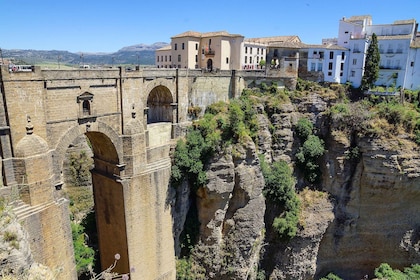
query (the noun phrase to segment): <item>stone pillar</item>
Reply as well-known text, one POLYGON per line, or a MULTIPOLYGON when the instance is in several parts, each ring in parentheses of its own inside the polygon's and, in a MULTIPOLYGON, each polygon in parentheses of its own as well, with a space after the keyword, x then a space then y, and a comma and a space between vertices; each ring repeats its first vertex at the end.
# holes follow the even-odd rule
POLYGON ((27 134, 17 144, 15 152, 15 173, 17 178, 21 178, 20 191, 21 198, 26 204, 26 211, 18 215, 25 229, 31 237, 29 241, 34 261, 47 266, 57 275, 57 279, 70 280, 77 279, 74 256, 70 223, 70 217, 67 200, 63 198, 55 200, 54 197, 55 188, 53 182, 53 172, 52 157, 47 144, 45 140, 39 136, 33 133, 33 126, 28 115, 26 130, 27 134))

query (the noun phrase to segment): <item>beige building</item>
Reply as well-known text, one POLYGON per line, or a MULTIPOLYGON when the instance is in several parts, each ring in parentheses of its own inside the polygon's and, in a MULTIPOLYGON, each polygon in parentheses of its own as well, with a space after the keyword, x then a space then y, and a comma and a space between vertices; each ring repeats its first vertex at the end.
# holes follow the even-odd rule
POLYGON ((172 37, 170 45, 157 50, 155 55, 157 68, 175 68, 204 69, 208 71, 219 70, 252 70, 265 69, 268 51, 270 44, 282 42, 287 43, 301 43, 299 36, 279 36, 245 39, 244 36, 237 34, 231 34, 225 31, 201 33, 192 31, 188 31, 172 37))
POLYGON ((169 45, 164 47, 163 47, 158 50, 156 50, 155 59, 156 57, 156 66, 159 68, 172 68, 172 53, 171 46, 169 45))
POLYGON ((240 50, 243 45, 244 37, 238 34, 230 34, 224 31, 202 33, 191 31, 187 31, 171 38, 171 45, 160 49, 156 50, 156 64, 158 68, 177 68, 200 69, 206 69, 207 71, 241 69, 241 55, 240 50), (168 57, 167 61, 164 57, 168 57))

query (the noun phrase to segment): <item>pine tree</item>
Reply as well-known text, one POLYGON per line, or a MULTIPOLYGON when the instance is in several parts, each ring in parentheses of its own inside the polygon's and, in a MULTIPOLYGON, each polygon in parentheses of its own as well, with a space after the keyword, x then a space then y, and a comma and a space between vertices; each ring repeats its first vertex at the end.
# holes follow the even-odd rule
POLYGON ((379 69, 380 55, 378 45, 377 37, 375 33, 372 34, 372 35, 370 44, 367 51, 366 59, 365 63, 364 74, 362 78, 361 88, 362 90, 366 90, 372 87, 378 78, 379 76, 379 69))

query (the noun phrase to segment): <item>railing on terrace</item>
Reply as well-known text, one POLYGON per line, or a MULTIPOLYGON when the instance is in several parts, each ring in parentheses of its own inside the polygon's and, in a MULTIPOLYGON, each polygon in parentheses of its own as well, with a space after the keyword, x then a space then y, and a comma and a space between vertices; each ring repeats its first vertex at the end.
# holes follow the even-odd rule
POLYGON ((214 56, 215 55, 215 51, 211 49, 208 49, 204 51, 204 54, 208 56, 214 56))

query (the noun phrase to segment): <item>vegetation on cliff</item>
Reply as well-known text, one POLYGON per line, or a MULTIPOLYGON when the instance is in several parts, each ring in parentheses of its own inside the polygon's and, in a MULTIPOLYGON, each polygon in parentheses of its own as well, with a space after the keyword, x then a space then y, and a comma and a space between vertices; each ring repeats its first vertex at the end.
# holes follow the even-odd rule
MULTIPOLYGON (((305 224, 300 216, 306 202, 300 202, 295 193, 296 182, 301 193, 306 190, 328 196, 325 192, 321 193, 325 179, 321 172, 328 170, 328 154, 333 140, 342 143, 343 153, 337 155, 351 174, 355 173, 355 168, 363 157, 362 150, 359 146, 361 139, 384 139, 387 145, 393 145, 410 146, 415 150, 420 143, 420 114, 418 93, 405 90, 402 97, 382 96, 369 96, 362 98, 360 92, 347 85, 326 84, 322 85, 308 81, 298 80, 296 91, 281 90, 274 84, 270 86, 263 84, 258 88, 245 89, 241 97, 228 103, 219 102, 208 107, 204 115, 194 122, 185 139, 179 142, 176 149, 171 181, 176 185, 186 179, 194 191, 207 183, 206 170, 206 163, 212 156, 228 151, 237 152, 233 146, 252 140, 256 146, 263 140, 261 136, 261 118, 262 114, 269 121, 267 133, 272 139, 271 143, 279 148, 284 148, 276 137, 282 137, 287 134, 277 134, 278 124, 273 124, 273 120, 282 120, 283 111, 290 114, 292 119, 290 129, 294 134, 293 139, 281 140, 294 142, 287 155, 292 160, 287 162, 268 156, 261 156, 259 161, 266 185, 264 192, 272 218, 266 220, 266 226, 272 232, 269 238, 273 238, 275 233, 280 243, 293 244, 287 242, 305 228, 305 224), (296 113, 284 109, 285 104, 293 104, 295 110, 304 109, 296 113), (327 105, 323 108, 315 108, 323 104, 327 105), (278 205, 273 212, 273 204, 278 205), (293 171, 290 166, 297 167, 293 171)), ((193 279, 187 277, 202 277, 204 272, 199 269, 200 264, 194 262, 194 239, 198 238, 199 225, 195 225, 195 238, 188 237, 189 254, 183 256, 178 265, 184 276, 178 275, 178 279, 193 279)), ((337 275, 331 274, 325 279, 340 279, 337 275)), ((263 278, 264 271, 259 269, 258 277, 263 278)), ((337 221, 341 219, 338 208, 336 215, 337 221)), ((263 267, 268 276, 272 271, 263 267)), ((343 185, 347 192, 351 185, 343 185)), ((339 204, 339 197, 334 197, 339 204)), ((344 193, 347 200, 348 194, 344 193)))

